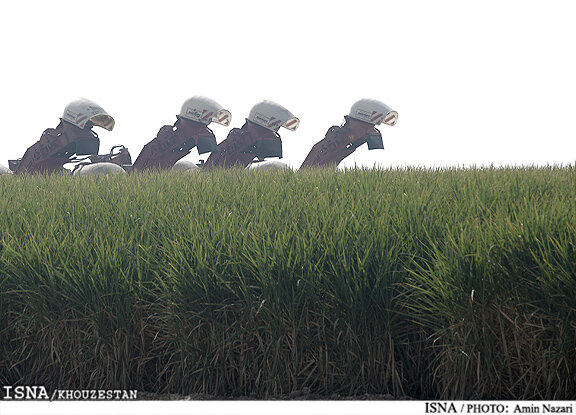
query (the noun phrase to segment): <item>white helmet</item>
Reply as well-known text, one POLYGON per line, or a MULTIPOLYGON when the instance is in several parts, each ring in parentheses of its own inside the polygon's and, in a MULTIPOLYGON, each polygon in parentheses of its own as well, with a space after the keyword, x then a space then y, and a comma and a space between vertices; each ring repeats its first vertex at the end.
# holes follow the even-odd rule
POLYGON ((376 125, 378 125, 382 122, 393 127, 396 123, 398 118, 398 113, 380 101, 373 99, 362 99, 353 104, 350 111, 349 117, 376 125))
POLYGON ((251 163, 245 170, 258 170, 267 171, 278 170, 291 169, 289 165, 283 162, 275 160, 268 160, 263 162, 251 163))
POLYGON ((264 101, 255 105, 251 110, 248 119, 253 122, 274 132, 278 131, 281 126, 295 132, 300 122, 290 111, 278 104, 271 101, 264 101))
POLYGON ((6 174, 10 174, 12 173, 11 170, 10 170, 6 167, 2 165, 0 165, 0 175, 6 174))
POLYGON ((80 166, 73 174, 75 176, 89 176, 114 175, 118 174, 123 175, 127 174, 125 170, 120 166, 114 163, 110 162, 98 162, 80 166))
POLYGON ((88 121, 91 121, 94 125, 99 126, 111 132, 114 127, 115 121, 110 115, 108 115, 104 109, 95 103, 89 100, 81 98, 70 103, 66 107, 62 119, 78 127, 83 129, 88 121))
POLYGON ((198 96, 194 96, 184 102, 181 109, 180 116, 190 120, 199 122, 208 125, 212 121, 225 126, 229 125, 231 121, 231 113, 216 102, 206 97, 198 96))
POLYGON ((179 160, 172 166, 171 171, 178 172, 191 172, 189 173, 200 171, 201 169, 194 163, 190 161, 186 160, 179 160))

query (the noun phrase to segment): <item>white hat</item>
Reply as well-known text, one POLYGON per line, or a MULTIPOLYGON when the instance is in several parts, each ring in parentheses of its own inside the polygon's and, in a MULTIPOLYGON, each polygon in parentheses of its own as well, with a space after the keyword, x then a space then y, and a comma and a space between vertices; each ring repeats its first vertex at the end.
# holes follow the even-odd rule
POLYGON ((113 118, 109 115, 108 115, 104 109, 95 103, 89 100, 81 98, 70 103, 66 107, 62 119, 78 127, 83 129, 88 121, 90 121, 95 125, 110 131, 114 128, 115 122, 113 118))
POLYGON ((249 120, 263 127, 275 132, 279 130, 280 126, 293 131, 297 129, 300 121, 289 110, 274 102, 265 100, 255 105, 251 110, 248 119, 249 120))
POLYGON ((194 96, 184 102, 181 109, 180 116, 182 117, 208 125, 212 121, 225 126, 229 125, 231 121, 231 113, 213 100, 206 97, 198 96, 194 96))
POLYGON ((378 125, 382 122, 393 127, 396 123, 398 118, 398 113, 380 101, 373 99, 362 99, 353 104, 350 111, 349 117, 376 125, 378 125))

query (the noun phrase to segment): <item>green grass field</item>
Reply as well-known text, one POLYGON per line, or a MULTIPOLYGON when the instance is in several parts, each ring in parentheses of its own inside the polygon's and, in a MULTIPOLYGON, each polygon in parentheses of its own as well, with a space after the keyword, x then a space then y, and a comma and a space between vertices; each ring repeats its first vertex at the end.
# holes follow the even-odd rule
POLYGON ((0 385, 43 385, 49 388, 136 389, 148 392, 268 397, 306 388, 319 395, 387 394, 425 399, 576 399, 576 168, 542 168, 471 169, 327 170, 261 172, 236 170, 204 172, 192 175, 167 173, 141 174, 122 177, 78 178, 62 176, 0 176, 0 385))

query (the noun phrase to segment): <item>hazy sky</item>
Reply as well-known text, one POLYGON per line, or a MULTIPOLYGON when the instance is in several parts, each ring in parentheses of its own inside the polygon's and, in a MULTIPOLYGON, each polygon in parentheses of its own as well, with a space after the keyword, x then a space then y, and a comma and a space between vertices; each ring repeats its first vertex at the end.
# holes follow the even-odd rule
MULTIPOLYGON (((3 132, 0 141, 0 165, 20 156, 39 139, 44 129, 57 126, 66 104, 80 96, 95 101, 117 120, 113 132, 95 128, 101 139, 101 154, 117 143, 128 146, 134 161, 142 148, 165 124, 173 124, 184 100, 197 94, 211 97, 233 113, 231 126, 210 125, 220 143, 232 127, 240 127, 254 104, 266 99, 281 103, 302 121, 296 133, 281 128, 285 161, 298 168, 313 144, 323 138, 329 126, 341 124, 355 100, 371 97, 382 101, 400 114, 395 127, 380 125, 386 149, 369 151, 364 145, 340 165, 394 166, 573 164, 576 157, 576 76, 574 8, 569 1, 310 1, 101 1, 65 1, 3 2, 0 8, 0 40, 2 48, 0 111, 3 132)), ((200 159, 195 148, 188 160, 200 159)))

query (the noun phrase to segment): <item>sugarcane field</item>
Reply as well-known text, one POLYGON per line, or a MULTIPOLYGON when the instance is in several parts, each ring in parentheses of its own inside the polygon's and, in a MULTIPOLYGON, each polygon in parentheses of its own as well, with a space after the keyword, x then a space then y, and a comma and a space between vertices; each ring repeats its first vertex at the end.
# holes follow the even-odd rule
POLYGON ((1 8, 0 131, 0 415, 192 414, 275 415, 574 414, 576 405, 576 78, 574 6, 565 2, 496 2, 349 0, 319 1, 217 0, 111 1, 34 0, 4 3, 1 8))
MULTIPOLYGON (((372 123, 362 121, 360 133, 347 126, 329 128, 325 144, 315 145, 299 170, 266 158, 282 156, 278 127, 286 123, 297 128, 298 120, 281 106, 266 100, 246 122, 247 134, 233 129, 220 148, 204 123, 185 118, 187 114, 208 114, 209 120, 228 120, 231 114, 207 98, 196 97, 185 102, 177 122, 187 119, 190 128, 163 127, 157 138, 145 146, 133 165, 124 146, 104 157, 98 155, 98 137, 90 134, 94 125, 112 129, 115 120, 93 102, 79 99, 66 108, 58 134, 49 129, 22 159, 10 161, 14 174, 3 174, 0 181, 2 226, 0 241, 1 296, 0 375, 3 384, 40 384, 49 389, 78 389, 137 390, 149 396, 196 396, 204 399, 357 398, 470 400, 475 399, 569 399, 574 396, 576 331, 575 318, 576 174, 573 167, 437 169, 337 169, 338 162, 362 143, 382 149, 382 137, 372 123), (199 144, 214 152, 202 166, 179 160, 199 144), (249 120, 278 119, 271 130, 249 120), (86 122, 77 126, 65 120, 72 113, 86 122), (71 172, 62 166, 77 162, 71 172), (44 145, 50 152, 33 148, 44 145)), ((377 100, 362 100, 352 106, 347 122, 358 112, 396 123, 398 115, 377 100)))

